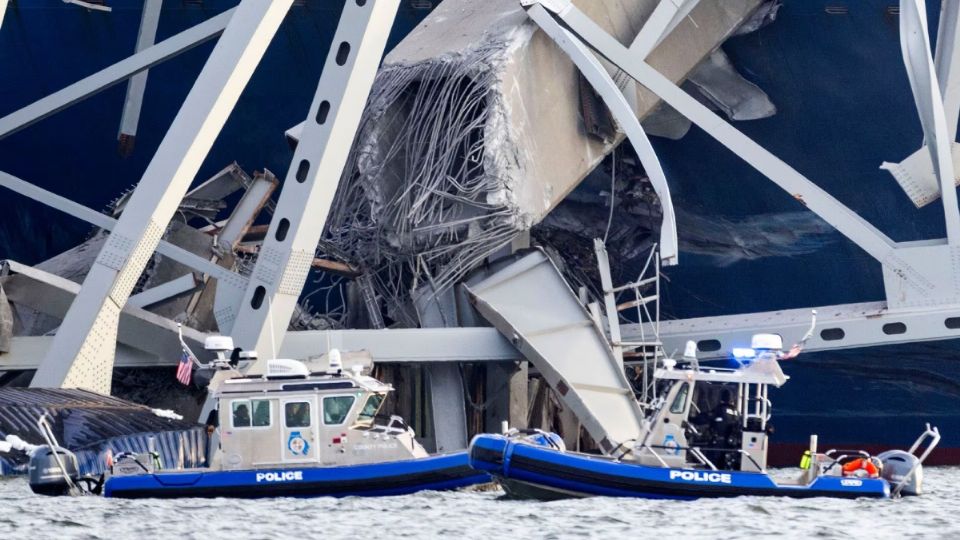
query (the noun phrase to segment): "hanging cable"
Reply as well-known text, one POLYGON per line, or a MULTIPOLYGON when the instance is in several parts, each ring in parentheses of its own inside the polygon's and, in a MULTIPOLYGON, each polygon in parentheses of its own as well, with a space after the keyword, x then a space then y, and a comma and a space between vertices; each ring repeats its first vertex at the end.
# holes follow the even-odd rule
POLYGON ((616 149, 615 147, 611 153, 612 162, 611 169, 611 184, 609 201, 610 207, 609 215, 603 240, 605 246, 606 245, 609 233, 611 228, 614 211, 616 182, 616 149))

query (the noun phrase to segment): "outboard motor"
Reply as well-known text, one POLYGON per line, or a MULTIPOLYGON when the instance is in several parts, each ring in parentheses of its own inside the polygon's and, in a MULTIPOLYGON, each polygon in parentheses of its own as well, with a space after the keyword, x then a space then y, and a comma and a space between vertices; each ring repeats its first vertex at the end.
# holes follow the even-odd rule
POLYGON ((74 487, 79 477, 79 468, 76 456, 66 448, 56 447, 56 456, 50 446, 42 446, 33 453, 29 462, 29 484, 32 491, 37 494, 51 496, 59 496, 71 494, 71 488, 74 487), (61 470, 61 463, 65 470, 61 470))
POLYGON ((892 490, 896 488, 915 466, 916 468, 913 474, 904 485, 899 494, 906 495, 922 495, 923 470, 918 457, 912 453, 901 450, 890 450, 882 453, 877 456, 883 464, 882 477, 890 483, 892 490))

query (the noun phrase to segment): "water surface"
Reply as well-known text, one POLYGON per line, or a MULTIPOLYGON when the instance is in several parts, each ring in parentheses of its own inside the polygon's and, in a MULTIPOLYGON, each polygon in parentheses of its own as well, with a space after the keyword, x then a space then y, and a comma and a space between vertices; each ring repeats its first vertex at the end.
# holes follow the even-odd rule
POLYGON ((95 539, 183 538, 187 539, 368 538, 404 537, 503 540, 510 538, 722 538, 726 539, 779 537, 790 538, 960 538, 960 468, 926 469, 927 496, 892 501, 815 499, 743 498, 687 502, 604 498, 558 501, 549 503, 503 500, 501 492, 429 492, 406 496, 369 499, 362 498, 276 499, 251 501, 220 499, 141 500, 135 501, 104 499, 97 497, 49 498, 32 495, 24 478, 0 480, 0 539, 88 538, 95 539))

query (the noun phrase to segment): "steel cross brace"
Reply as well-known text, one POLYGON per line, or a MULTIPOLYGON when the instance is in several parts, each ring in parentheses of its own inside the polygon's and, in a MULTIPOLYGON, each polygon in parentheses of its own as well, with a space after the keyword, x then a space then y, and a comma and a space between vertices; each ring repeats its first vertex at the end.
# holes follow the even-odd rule
MULTIPOLYGON (((124 104, 118 137, 121 153, 127 155, 132 151, 136 135, 148 77, 148 70, 143 70, 129 79, 124 104)), ((154 45, 162 6, 163 0, 144 0, 141 24, 136 45, 136 52, 140 52, 154 45)))
MULTIPOLYGON (((373 0, 361 3, 351 1, 346 3, 305 124, 290 167, 282 186, 279 200, 231 333, 237 346, 258 352, 262 362, 271 357, 273 345, 280 346, 308 275, 335 194, 387 41, 399 4, 399 0, 373 0)), ((251 368, 256 372, 260 363, 251 368)))
POLYGON ((568 0, 521 0, 530 16, 551 35, 562 33, 572 40, 580 40, 655 94, 800 202, 877 260, 898 277, 915 293, 929 300, 938 295, 937 285, 898 255, 897 244, 872 225, 794 169, 694 99, 607 33, 568 0))
POLYGON ((7 115, 0 119, 0 140, 48 117, 80 101, 109 88, 138 73, 195 47, 221 34, 230 22, 237 8, 233 8, 227 11, 131 56, 42 99, 7 115))
POLYGON ((40 387, 83 387, 106 394, 110 392, 119 315, 147 262, 156 248, 165 229, 242 92, 292 4, 292 0, 243 0, 236 10, 130 199, 125 210, 85 279, 31 384, 40 387))
POLYGON ((612 114, 625 132, 646 171, 652 185, 660 200, 662 211, 662 219, 659 248, 663 265, 671 265, 678 264, 679 254, 676 221, 669 186, 664 172, 654 149, 629 102, 607 71, 581 41, 571 36, 549 20, 550 15, 541 9, 531 9, 528 14, 561 48, 573 61, 587 80, 602 98, 612 114))

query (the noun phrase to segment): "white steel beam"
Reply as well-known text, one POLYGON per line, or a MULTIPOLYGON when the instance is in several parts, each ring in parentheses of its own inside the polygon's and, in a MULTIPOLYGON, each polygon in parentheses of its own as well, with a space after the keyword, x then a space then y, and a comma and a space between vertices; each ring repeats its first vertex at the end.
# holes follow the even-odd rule
MULTIPOLYGON (((522 361, 524 357, 494 328, 478 327, 471 328, 392 329, 382 330, 290 331, 279 352, 280 357, 309 361, 321 358, 332 348, 342 352, 367 351, 377 364, 474 363, 522 361)), ((50 335, 34 337, 14 337, 10 354, 0 354, 0 370, 23 369, 36 369, 53 339, 50 335)), ((141 341, 141 349, 124 343, 125 335, 120 334, 117 353, 116 367, 148 367, 175 366, 179 359, 179 350, 169 354, 160 354, 152 348, 154 344, 141 341)), ((190 342, 202 343, 204 334, 197 332, 190 342)), ((167 343, 157 343, 158 347, 167 343)), ((176 345, 175 337, 171 342, 176 345)))
MULTIPOLYGON (((960 118, 960 0, 942 0, 939 26, 934 59, 936 77, 942 98, 944 115, 947 129, 946 144, 940 141, 937 152, 950 155, 955 175, 960 167, 960 146, 956 141, 958 122, 960 118)), ((930 140, 926 139, 920 149, 899 163, 884 162, 881 167, 893 176, 914 204, 919 208, 936 200, 941 194, 940 180, 936 175, 928 148, 930 140)), ((911 24, 917 24, 917 9, 901 6, 901 23, 911 20, 911 24), (906 8, 912 12, 904 15, 906 8)), ((912 39, 921 40, 925 37, 911 31, 912 39)), ((908 34, 901 32, 901 42, 903 48, 903 40, 908 34)), ((960 184, 960 178, 954 178, 954 185, 960 184)), ((908 71, 911 65, 907 62, 908 71)))
MULTIPOLYGON (((399 0, 373 0, 362 3, 347 2, 326 61, 300 142, 295 150, 292 163, 283 184, 279 200, 231 333, 237 346, 258 352, 262 361, 270 357, 272 339, 282 342, 315 256, 316 247, 324 228, 333 198, 350 150, 399 5, 399 0)), ((251 368, 256 371, 262 363, 251 368)))
MULTIPOLYGON (((0 170, 0 187, 4 187, 29 198, 107 231, 112 231, 117 224, 117 220, 73 201, 45 190, 0 170)), ((202 257, 164 240, 160 240, 156 248, 156 252, 194 270, 208 275, 233 286, 246 289, 247 278, 202 257)))
POLYGON ((195 276, 191 273, 172 280, 146 290, 129 298, 126 305, 131 307, 140 308, 145 308, 184 294, 186 294, 196 290, 199 284, 195 276))
MULTIPOLYGON (((660 201, 662 210, 662 218, 659 247, 663 265, 674 265, 679 263, 679 252, 675 214, 669 187, 662 167, 654 149, 631 105, 607 71, 598 60, 579 39, 574 38, 553 22, 548 13, 540 9, 531 9, 529 14, 572 60, 604 102, 625 133, 638 156, 660 201)), ((665 0, 660 4, 671 3, 671 0, 665 0)), ((614 343, 619 343, 619 339, 615 339, 614 343)))
MULTIPOLYGON (((129 78, 123 109, 118 138, 120 145, 121 153, 128 154, 132 149, 135 141, 148 75, 148 70, 144 70, 129 78)), ((144 0, 141 23, 136 46, 136 52, 140 52, 154 45, 158 27, 163 0, 144 0)))
POLYGON ((7 6, 8 4, 8 0, 0 0, 0 28, 2 28, 2 25, 7 6))
POLYGON ((933 56, 930 46, 925 4, 925 0, 900 0, 900 36, 903 58, 926 141, 926 147, 941 194, 944 210, 948 243, 952 246, 960 246, 960 209, 957 205, 957 196, 955 186, 955 174, 952 156, 952 144, 951 131, 955 136, 956 129, 949 129, 933 56))
MULTIPOLYGON (((2 261, 8 275, 0 280, 10 302, 20 307, 25 307, 56 318, 63 318, 81 288, 79 284, 56 275, 13 261, 2 261)), ((115 329, 117 344, 131 350, 140 351, 140 355, 151 355, 166 362, 170 359, 177 360, 180 354, 176 322, 145 310, 127 305, 119 316, 119 330, 115 329)), ((36 343, 40 338, 14 338, 11 355, 0 355, 0 369, 34 369, 39 367, 46 355, 35 355, 29 360, 16 358, 18 339, 36 343), (8 366, 8 360, 18 364, 16 368, 8 366), (29 367, 23 367, 26 361, 30 362, 29 367)), ((191 346, 203 344, 204 334, 189 328, 183 328, 184 337, 191 346)), ((44 336, 44 343, 52 343, 54 336, 44 336)), ((44 352, 50 346, 45 345, 44 352)))
POLYGON ((581 39, 601 55, 643 85, 797 200, 820 217, 902 279, 904 284, 914 293, 931 300, 937 293, 937 285, 899 256, 894 242, 864 219, 801 174, 686 93, 640 58, 630 54, 629 50, 606 32, 567 0, 561 0, 556 7, 556 14, 567 27, 563 27, 552 17, 533 16, 538 11, 546 13, 538 0, 529 0, 531 4, 527 12, 550 28, 550 34, 567 33, 570 39, 581 39))
POLYGON ((645 59, 676 27, 698 4, 700 0, 660 0, 656 7, 630 46, 630 53, 645 59))
POLYGON ((119 314, 142 271, 156 248, 165 229, 291 5, 293 0, 243 0, 236 10, 133 194, 124 212, 86 277, 82 288, 67 314, 44 361, 39 368, 31 384, 39 387, 82 387, 109 394, 119 314))
POLYGON ((218 243, 228 249, 233 250, 240 242, 255 219, 267 203, 279 184, 272 174, 267 173, 255 177, 223 226, 218 233, 218 243))
MULTIPOLYGON (((804 351, 820 351, 960 338, 960 304, 913 309, 889 310, 884 302, 864 303, 817 307, 817 326, 813 335, 804 347, 804 351)), ((810 327, 811 309, 805 308, 768 312, 664 321, 660 323, 660 337, 667 355, 682 352, 688 340, 698 342, 698 357, 705 359, 727 357, 735 347, 750 347, 752 334, 761 333, 779 333, 787 345, 798 342, 810 327)), ((622 325, 623 339, 639 338, 642 334, 638 324, 622 325)), ((644 331, 649 335, 650 327, 644 331)))
POLYGON ((25 128, 78 102, 115 85, 140 72, 199 45, 221 34, 231 20, 236 8, 227 11, 140 52, 12 113, 0 119, 0 140, 25 128))

